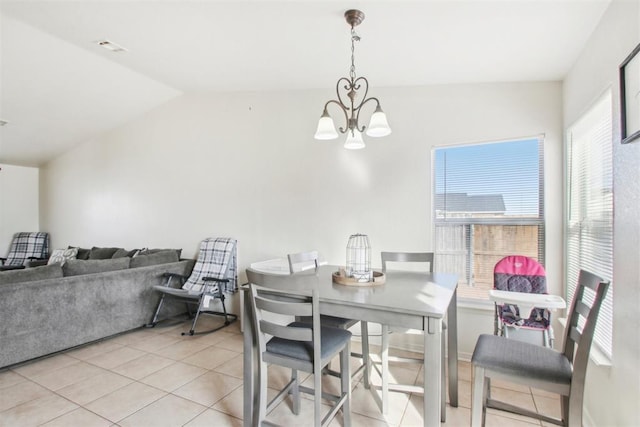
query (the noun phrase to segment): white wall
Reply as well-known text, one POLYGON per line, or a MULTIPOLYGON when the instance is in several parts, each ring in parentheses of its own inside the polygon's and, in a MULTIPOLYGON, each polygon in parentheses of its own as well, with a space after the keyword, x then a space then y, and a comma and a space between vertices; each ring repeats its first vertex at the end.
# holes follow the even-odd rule
POLYGON ((618 67, 626 57, 640 41, 640 10, 638 1, 614 0, 574 66, 564 82, 564 105, 565 129, 569 126, 608 88, 613 88, 614 140, 613 153, 614 159, 614 273, 612 289, 614 310, 613 327, 613 358, 611 367, 591 365, 588 372, 585 401, 586 425, 599 426, 640 426, 640 412, 637 407, 640 400, 640 317, 637 312, 640 301, 640 222, 638 218, 640 203, 640 141, 625 145, 620 145, 620 108, 618 67))
MULTIPOLYGON (((549 283, 560 293, 562 256, 561 231, 561 127, 561 84, 556 82, 385 88, 373 88, 371 94, 380 98, 394 132, 383 139, 368 138, 366 150, 344 151, 341 141, 316 142, 312 137, 324 102, 332 95, 331 90, 184 95, 100 139, 89 142, 43 166, 41 180, 43 225, 53 233, 53 246, 78 245, 141 247, 182 247, 185 256, 194 256, 200 239, 210 236, 231 236, 238 237, 240 269, 255 261, 282 256, 289 252, 318 249, 330 263, 344 264, 348 235, 359 232, 369 234, 374 251, 373 258, 379 266, 379 250, 431 250, 431 150, 436 145, 493 140, 546 134, 547 227, 549 283)), ((471 353, 476 336, 461 344, 461 352, 471 353)))
POLYGON ((39 172, 37 168, 0 164, 0 256, 6 256, 14 233, 29 231, 47 231, 46 229, 40 230, 39 223, 39 172))

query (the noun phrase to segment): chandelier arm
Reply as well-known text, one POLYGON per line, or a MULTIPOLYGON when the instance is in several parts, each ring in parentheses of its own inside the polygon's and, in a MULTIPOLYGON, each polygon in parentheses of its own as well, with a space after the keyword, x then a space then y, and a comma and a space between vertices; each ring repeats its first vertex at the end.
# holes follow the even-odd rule
POLYGON ((338 106, 342 111, 345 117, 346 128, 340 127, 338 128, 341 134, 342 133, 346 133, 347 131, 349 122, 348 111, 342 103, 337 100, 328 100, 324 106, 324 110, 327 111, 327 107, 331 104, 334 104, 338 106))
POLYGON ((348 109, 347 106, 348 105, 343 98, 343 93, 341 93, 341 83, 344 83, 343 90, 347 91, 346 95, 348 96, 348 91, 351 91, 353 88, 353 84, 351 80, 345 77, 341 77, 336 84, 336 89, 337 99, 343 109, 348 109))
MULTIPOLYGON (((376 107, 380 107, 380 103, 378 99, 374 97, 369 97, 371 98, 365 99, 363 100, 357 108, 356 123, 359 123, 359 116, 361 111, 361 107, 362 107, 370 101, 375 101, 376 103, 376 107)), ((362 127, 357 129, 361 132, 364 132, 365 127, 363 124, 362 127)))
POLYGON ((357 110, 368 100, 367 97, 369 86, 368 80, 364 77, 361 76, 354 80, 352 86, 354 91, 358 91, 363 85, 361 84, 357 84, 361 81, 365 82, 364 83, 364 93, 362 95, 362 101, 357 105, 359 106, 354 106, 354 110, 357 110))

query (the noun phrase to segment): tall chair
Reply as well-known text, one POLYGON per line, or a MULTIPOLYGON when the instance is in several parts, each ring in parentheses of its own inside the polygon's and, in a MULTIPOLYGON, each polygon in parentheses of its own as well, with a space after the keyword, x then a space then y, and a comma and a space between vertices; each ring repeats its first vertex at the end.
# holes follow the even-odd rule
POLYGON ((21 268, 28 265, 28 262, 32 260, 42 260, 48 258, 49 254, 49 235, 45 232, 19 232, 14 234, 7 257, 0 257, 0 270, 5 269, 21 268))
POLYGON ((484 334, 480 336, 476 344, 472 358, 474 376, 471 423, 475 427, 485 424, 486 407, 498 409, 535 418, 543 421, 565 426, 581 426, 586 372, 597 318, 610 283, 589 272, 581 270, 578 279, 578 285, 568 316, 562 353, 550 348, 499 336, 484 334), (490 399, 489 379, 498 379, 561 394, 561 418, 559 419, 536 413, 509 403, 490 399))
MULTIPOLYGON (((418 332, 395 327, 391 328, 387 325, 381 325, 381 372, 379 371, 382 379, 381 394, 381 410, 383 414, 387 413, 388 409, 389 390, 408 392, 424 392, 423 388, 413 385, 394 384, 389 382, 389 362, 420 364, 424 362, 422 359, 394 356, 389 356, 389 337, 392 332, 399 333, 414 333, 418 332)), ((382 271, 387 272, 387 264, 392 262, 405 263, 415 263, 428 264, 426 272, 433 273, 434 267, 434 253, 430 252, 381 252, 382 266, 382 271)), ((441 421, 446 421, 446 397, 445 374, 445 335, 443 332, 442 337, 442 353, 441 396, 441 421)), ((447 327, 443 321, 443 328, 447 327)))
MULTIPOLYGON (((293 274, 310 269, 318 269, 319 256, 318 251, 309 251, 290 254, 287 255, 289 264, 290 274, 293 274)), ((369 357, 368 326, 367 321, 362 321, 361 324, 362 353, 351 352, 351 356, 362 360, 362 364, 351 374, 354 379, 361 371, 364 371, 364 382, 365 388, 369 388, 369 368, 370 364, 369 357)), ((359 322, 358 320, 326 315, 321 315, 320 320, 322 325, 335 327, 347 330, 359 322)), ((339 374, 329 369, 325 371, 334 376, 338 376, 339 374)), ((306 321, 310 321, 310 319, 300 319, 306 321)))
POLYGON ((248 269, 246 271, 250 290, 253 315, 253 327, 257 335, 259 350, 259 385, 258 426, 268 422, 265 417, 290 393, 293 397, 292 410, 298 416, 300 407, 299 391, 314 395, 314 426, 327 426, 342 408, 344 425, 350 425, 350 391, 349 354, 351 333, 346 330, 322 325, 320 320, 317 276, 308 274, 287 276, 270 274, 248 269), (291 369, 291 378, 287 385, 269 403, 267 396, 267 368, 272 364, 291 369), (338 396, 322 392, 322 371, 338 353, 340 356, 341 388, 338 396), (297 370, 313 374, 313 390, 299 384, 297 370), (274 314, 281 318, 283 314, 292 317, 310 317, 313 322, 280 322, 273 320, 274 314), (334 405, 322 419, 321 402, 323 398, 333 401, 334 405))
POLYGON ((237 315, 228 313, 226 309, 224 292, 235 292, 237 288, 237 240, 230 238, 207 238, 201 244, 197 260, 190 276, 185 276, 173 273, 166 273, 162 276, 166 279, 164 285, 157 285, 152 288, 162 294, 151 322, 144 326, 153 327, 158 323, 158 317, 166 298, 177 299, 186 302, 188 311, 193 317, 191 329, 187 332, 183 332, 182 335, 196 335, 196 324, 201 314, 206 314, 224 317, 224 323, 208 331, 197 332, 197 334, 201 334, 213 332, 229 325, 237 319, 237 315), (209 309, 210 301, 218 299, 223 311, 217 311, 209 309), (194 316, 190 308, 197 304, 197 309, 194 316), (173 286, 174 280, 182 287, 180 289, 173 286))

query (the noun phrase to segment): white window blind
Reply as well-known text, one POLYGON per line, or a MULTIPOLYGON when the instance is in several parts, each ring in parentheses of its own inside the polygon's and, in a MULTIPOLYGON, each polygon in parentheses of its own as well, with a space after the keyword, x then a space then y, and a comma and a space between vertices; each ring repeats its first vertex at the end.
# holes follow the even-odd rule
POLYGON ((468 284, 469 288, 458 291, 461 297, 488 298, 488 290, 493 287, 493 266, 504 256, 516 254, 529 256, 544 263, 544 199, 543 136, 532 138, 458 146, 441 147, 434 150, 434 245, 436 270, 456 273, 460 279, 460 284, 468 284))
MULTIPOLYGON (((568 130, 567 167, 568 210, 566 232, 567 272, 567 301, 572 300, 575 290, 580 269, 585 269, 607 280, 613 279, 613 197, 612 174, 612 96, 609 90, 593 107, 568 130)), ((613 285, 610 288, 601 308, 594 338, 595 342, 606 355, 612 356, 613 285)))

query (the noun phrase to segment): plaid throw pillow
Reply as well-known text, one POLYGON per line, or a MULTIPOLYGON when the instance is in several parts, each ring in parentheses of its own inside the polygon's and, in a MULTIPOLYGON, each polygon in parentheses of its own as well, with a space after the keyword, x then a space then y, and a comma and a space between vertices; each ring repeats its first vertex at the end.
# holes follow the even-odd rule
MULTIPOLYGON (((184 289, 194 292, 202 292, 205 287, 203 278, 210 277, 230 280, 225 285, 223 290, 226 292, 233 292, 237 291, 237 261, 236 240, 231 238, 207 238, 201 244, 200 249, 196 263, 188 280, 183 286, 184 289)), ((208 282, 206 292, 218 292, 218 285, 214 282, 208 282)))

